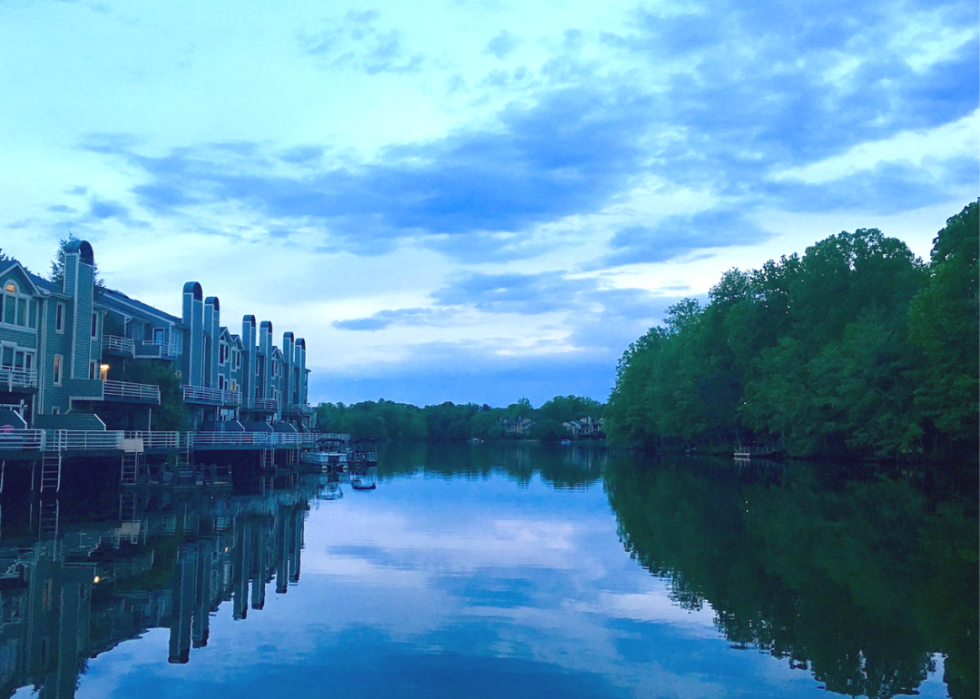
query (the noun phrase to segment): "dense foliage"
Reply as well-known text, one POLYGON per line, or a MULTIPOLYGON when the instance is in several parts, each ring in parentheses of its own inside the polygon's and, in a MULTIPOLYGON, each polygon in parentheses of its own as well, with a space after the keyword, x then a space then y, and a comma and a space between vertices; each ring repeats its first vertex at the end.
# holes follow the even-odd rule
POLYGON ((749 272, 731 269, 711 291, 706 306, 688 299, 670 308, 663 327, 656 327, 630 345, 618 364, 616 384, 608 403, 606 431, 617 440, 655 447, 746 444, 780 444, 796 455, 847 454, 873 457, 972 454, 975 459, 978 436, 978 357, 980 350, 978 287, 978 205, 975 201, 950 220, 934 241, 930 265, 913 256, 905 244, 872 228, 840 233, 809 247, 803 256, 784 257, 749 272))
POLYGON ((317 428, 324 432, 350 433, 355 439, 426 441, 465 441, 471 439, 493 440, 530 438, 545 441, 557 441, 571 436, 563 422, 589 417, 599 420, 603 414, 605 406, 587 397, 557 396, 535 409, 525 397, 505 408, 492 408, 488 405, 443 403, 422 408, 412 405, 384 400, 363 402, 349 405, 341 403, 323 403, 317 407, 317 428), (523 423, 518 431, 516 423, 523 423))

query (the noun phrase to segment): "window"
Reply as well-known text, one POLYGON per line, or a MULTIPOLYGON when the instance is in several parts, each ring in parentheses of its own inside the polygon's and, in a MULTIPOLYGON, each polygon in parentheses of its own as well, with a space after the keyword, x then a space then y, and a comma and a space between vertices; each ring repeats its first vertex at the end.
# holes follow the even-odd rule
POLYGON ((236 382, 233 378, 230 382, 230 390, 234 392, 234 391, 238 390, 236 388, 236 382))
POLYGON ((154 328, 153 333, 153 344, 160 345, 164 345, 164 328, 154 328))
POLYGON ((56 332, 60 333, 64 332, 65 306, 62 302, 56 302, 56 311, 55 328, 56 332))
POLYGON ((62 383, 62 370, 63 356, 55 353, 53 363, 53 384, 59 387, 62 383))
POLYGON ((28 294, 21 293, 16 283, 12 281, 6 281, 0 291, 0 320, 5 324, 18 326, 24 328, 36 329, 37 323, 37 302, 28 294))
POLYGON ((92 317, 91 332, 91 336, 93 339, 98 337, 98 314, 93 312, 92 317))
POLYGON ((90 361, 89 372, 89 379, 92 380, 96 379, 98 375, 98 364, 94 361, 90 361))
POLYGON ((60 413, 60 408, 58 407, 52 407, 51 412, 52 415, 59 415, 60 413))

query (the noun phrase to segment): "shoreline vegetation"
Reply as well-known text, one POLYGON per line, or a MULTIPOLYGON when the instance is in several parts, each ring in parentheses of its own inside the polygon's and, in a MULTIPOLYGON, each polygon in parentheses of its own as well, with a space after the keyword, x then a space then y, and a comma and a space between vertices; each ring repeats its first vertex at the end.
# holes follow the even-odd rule
POLYGON ((606 430, 611 439, 655 449, 730 446, 778 447, 793 457, 976 461, 978 440, 978 354, 980 350, 978 256, 980 238, 977 201, 949 220, 934 240, 929 264, 915 257, 901 240, 886 237, 875 228, 834 235, 808 248, 802 258, 794 254, 751 271, 729 270, 710 292, 706 306, 691 298, 670 307, 663 327, 655 327, 629 347, 618 364, 616 382, 606 410, 606 430))
POLYGON ((976 201, 951 218, 934 240, 929 263, 915 257, 903 242, 870 228, 836 234, 794 255, 766 262, 759 270, 730 269, 710 291, 706 304, 688 298, 669 308, 665 320, 629 346, 618 363, 615 386, 606 405, 587 397, 559 396, 534 409, 525 397, 505 408, 451 402, 423 407, 383 400, 348 405, 327 403, 318 406, 318 430, 350 433, 357 439, 413 441, 467 441, 597 439, 650 451, 728 454, 734 449, 777 449, 799 459, 977 461, 980 339, 980 220, 976 201))

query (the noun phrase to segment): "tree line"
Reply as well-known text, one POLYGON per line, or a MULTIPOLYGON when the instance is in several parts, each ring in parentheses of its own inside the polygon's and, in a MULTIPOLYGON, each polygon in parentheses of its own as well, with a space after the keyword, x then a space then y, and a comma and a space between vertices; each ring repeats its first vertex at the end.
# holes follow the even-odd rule
POLYGON ((976 458, 978 438, 978 359, 980 340, 978 290, 978 202, 949 219, 934 241, 929 264, 923 262, 901 241, 872 228, 840 233, 808 247, 802 257, 795 254, 750 271, 730 269, 711 290, 706 305, 689 298, 669 308, 663 327, 655 327, 629 346, 618 363, 615 386, 608 401, 606 429, 612 439, 656 448, 776 444, 799 456, 915 457, 925 455, 976 458))
POLYGON ((347 405, 343 403, 321 403, 317 408, 317 427, 319 431, 351 434, 355 439, 454 442, 471 440, 536 439, 543 441, 558 441, 572 436, 563 423, 587 417, 601 420, 605 409, 604 405, 589 397, 571 396, 555 396, 535 410, 528 399, 523 398, 505 408, 493 408, 488 405, 444 403, 422 407, 385 400, 361 402, 347 405))

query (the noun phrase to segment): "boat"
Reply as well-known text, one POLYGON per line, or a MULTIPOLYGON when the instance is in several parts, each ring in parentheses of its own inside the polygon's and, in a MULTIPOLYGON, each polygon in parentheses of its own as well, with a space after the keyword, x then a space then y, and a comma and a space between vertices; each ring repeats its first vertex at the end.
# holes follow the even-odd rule
POLYGON ((570 441, 572 440, 565 438, 567 439, 562 439, 560 443, 563 446, 570 446, 572 442, 570 441))
POLYGON ((368 491, 376 489, 377 467, 369 467, 365 469, 355 469, 350 478, 350 483, 353 490, 362 491, 368 491))
POLYGON ((319 465, 323 472, 339 472, 346 471, 348 463, 348 454, 345 452, 331 452, 317 451, 315 452, 304 452, 301 456, 301 462, 306 464, 319 465))
POLYGON ((355 441, 351 447, 351 462, 356 466, 373 466, 378 464, 378 454, 376 450, 371 450, 368 446, 355 441))

